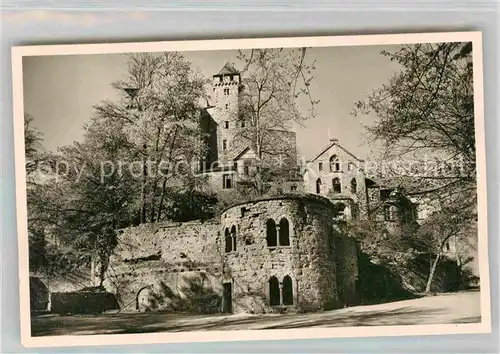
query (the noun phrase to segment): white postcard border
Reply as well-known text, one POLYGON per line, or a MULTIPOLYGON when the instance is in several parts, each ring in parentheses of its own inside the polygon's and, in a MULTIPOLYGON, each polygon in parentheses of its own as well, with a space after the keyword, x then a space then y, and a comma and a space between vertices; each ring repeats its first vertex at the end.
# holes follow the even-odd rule
POLYGON ((490 290, 488 256, 487 221, 486 164, 484 119, 482 38, 481 32, 454 32, 370 35, 235 39, 146 42, 20 46, 12 48, 12 59, 14 114, 14 138, 18 243, 21 334, 22 344, 26 347, 46 347, 165 343, 305 339, 317 338, 395 336, 410 335, 429 335, 487 333, 491 332, 490 290), (22 60, 24 56, 77 55, 143 52, 178 51, 200 51, 281 47, 286 48, 303 47, 357 46, 448 42, 467 42, 473 42, 475 123, 478 188, 478 250, 481 297, 481 322, 476 324, 451 324, 388 326, 317 328, 262 330, 215 331, 168 333, 120 334, 31 337, 30 312, 26 187, 24 144, 24 120, 22 60))

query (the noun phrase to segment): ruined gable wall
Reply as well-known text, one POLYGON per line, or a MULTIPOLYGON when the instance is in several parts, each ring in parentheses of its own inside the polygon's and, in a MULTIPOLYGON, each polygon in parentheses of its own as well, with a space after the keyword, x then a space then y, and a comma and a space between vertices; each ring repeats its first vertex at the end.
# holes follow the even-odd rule
POLYGON ((221 263, 218 234, 219 227, 217 222, 189 222, 169 224, 146 224, 121 230, 119 237, 119 243, 111 259, 105 284, 108 290, 116 294, 122 310, 129 311, 136 311, 139 304, 139 310, 192 310, 192 307, 201 306, 196 302, 203 301, 215 301, 220 292, 220 281, 221 263))

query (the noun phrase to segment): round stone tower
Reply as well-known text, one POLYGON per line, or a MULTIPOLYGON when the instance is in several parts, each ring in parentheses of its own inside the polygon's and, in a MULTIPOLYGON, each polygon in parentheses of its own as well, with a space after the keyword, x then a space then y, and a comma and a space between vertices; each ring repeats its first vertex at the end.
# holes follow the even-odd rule
POLYGON ((335 245, 332 232, 333 206, 328 199, 312 195, 291 195, 265 199, 233 205, 222 212, 221 217, 222 250, 223 266, 223 310, 227 312, 248 312, 252 313, 298 311, 309 311, 339 307, 336 278, 335 245))

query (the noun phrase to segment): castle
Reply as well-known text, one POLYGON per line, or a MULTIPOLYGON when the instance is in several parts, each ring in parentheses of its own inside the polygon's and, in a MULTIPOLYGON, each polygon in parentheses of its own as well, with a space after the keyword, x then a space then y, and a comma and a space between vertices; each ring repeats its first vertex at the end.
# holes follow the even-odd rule
MULTIPOLYGON (((382 187, 365 175, 362 161, 344 148, 333 138, 324 149, 307 164, 302 181, 292 180, 282 186, 281 195, 237 203, 223 210, 217 221, 165 224, 149 224, 121 231, 120 244, 110 262, 108 289, 116 294, 123 308, 141 311, 163 309, 179 310, 195 303, 199 311, 221 311, 231 313, 245 312, 258 313, 282 311, 310 311, 343 307, 356 303, 356 284, 358 277, 358 247, 354 239, 342 231, 342 222, 352 219, 374 217, 396 226, 400 206, 391 202, 398 190, 382 187)), ((257 157, 253 144, 240 133, 251 125, 240 111, 240 94, 245 88, 239 72, 228 62, 219 73, 213 75, 213 102, 201 113, 200 124, 206 136, 207 152, 200 162, 199 173, 208 177, 209 183, 216 189, 234 189, 252 174, 257 157)), ((270 135, 277 150, 287 156, 287 167, 296 171, 296 152, 295 133, 273 129, 270 135)), ((263 155, 261 159, 269 161, 272 157, 263 155)))
POLYGON ((212 100, 202 112, 200 119, 200 127, 205 136, 206 152, 200 162, 199 171, 209 177, 209 183, 217 190, 234 188, 238 185, 242 185, 249 180, 257 168, 263 168, 264 166, 286 170, 296 171, 297 162, 296 149, 296 138, 294 132, 269 127, 260 129, 260 138, 255 137, 256 131, 255 122, 245 114, 243 98, 246 88, 245 81, 241 78, 240 74, 230 63, 226 63, 219 73, 212 76, 212 100), (260 153, 258 153, 255 143, 259 139, 260 153))
POLYGON ((105 283, 106 289, 115 294, 122 311, 153 311, 157 310, 194 312, 255 313, 326 310, 357 304, 360 273, 358 259, 359 251, 357 242, 344 231, 345 221, 372 219, 383 223, 388 233, 397 233, 402 221, 418 222, 419 216, 416 205, 397 188, 380 184, 365 172, 365 162, 348 151, 335 139, 330 139, 322 150, 307 163, 299 181, 294 174, 297 170, 295 133, 282 130, 268 129, 264 143, 271 147, 276 154, 262 153, 258 165, 256 149, 245 133, 252 125, 241 111, 241 94, 246 88, 239 72, 228 62, 213 78, 212 100, 200 114, 200 126, 205 134, 206 151, 198 166, 198 173, 207 177, 209 184, 216 190, 231 190, 245 184, 259 165, 266 164, 274 169, 273 160, 277 154, 285 156, 284 170, 288 169, 290 178, 280 185, 280 193, 233 204, 223 210, 217 220, 145 224, 119 231, 119 243, 109 262, 105 283))

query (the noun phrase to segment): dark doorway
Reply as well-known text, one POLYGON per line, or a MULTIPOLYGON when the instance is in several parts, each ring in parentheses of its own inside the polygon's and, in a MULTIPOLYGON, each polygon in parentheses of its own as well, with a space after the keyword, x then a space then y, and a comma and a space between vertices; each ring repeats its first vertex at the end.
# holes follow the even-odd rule
POLYGON ((293 305, 293 287, 292 280, 289 275, 285 276, 283 281, 282 292, 283 304, 286 305, 293 305))
POLYGON ((280 291, 279 282, 277 278, 273 276, 269 279, 269 294, 270 306, 276 306, 280 305, 280 291))
POLYGON ((232 283, 230 282, 226 282, 228 283, 223 283, 223 299, 222 303, 223 305, 222 312, 227 313, 232 313, 232 283))

